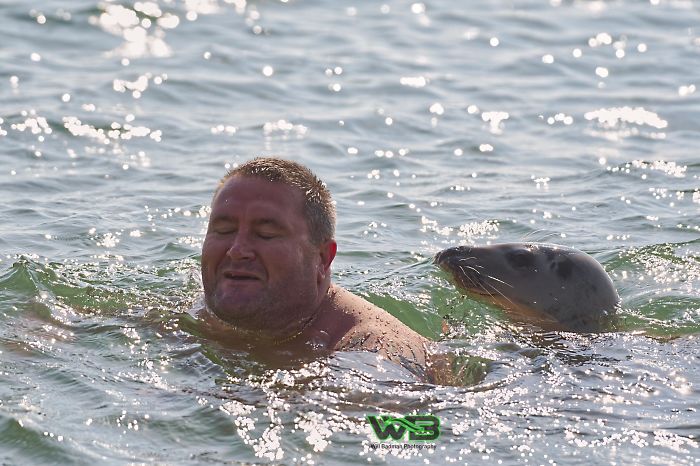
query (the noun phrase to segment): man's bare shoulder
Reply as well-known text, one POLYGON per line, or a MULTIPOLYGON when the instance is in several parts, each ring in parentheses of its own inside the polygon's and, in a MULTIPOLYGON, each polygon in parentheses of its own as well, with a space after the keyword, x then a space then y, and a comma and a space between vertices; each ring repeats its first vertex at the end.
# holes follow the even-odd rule
POLYGON ((402 362, 409 360, 421 365, 425 363, 426 349, 430 342, 389 313, 364 299, 338 286, 333 285, 331 289, 332 314, 343 315, 348 323, 337 335, 335 350, 344 351, 362 350, 376 352, 396 362, 402 362))

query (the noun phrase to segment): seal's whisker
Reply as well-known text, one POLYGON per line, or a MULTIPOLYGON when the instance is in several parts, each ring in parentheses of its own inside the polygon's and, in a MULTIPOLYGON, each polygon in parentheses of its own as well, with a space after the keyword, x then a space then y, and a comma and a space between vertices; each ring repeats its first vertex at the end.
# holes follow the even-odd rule
POLYGON ((478 275, 480 274, 480 270, 479 272, 474 266, 460 266, 462 269, 463 271, 465 267, 470 270, 471 270, 477 274, 478 275))
POLYGON ((467 269, 473 270, 471 267, 467 266, 463 266, 459 265, 458 267, 461 271, 463 274, 463 276, 467 278, 472 284, 474 283, 470 273, 467 272, 467 269))
POLYGON ((530 240, 533 236, 538 235, 542 235, 537 237, 536 242, 543 242, 551 238, 559 236, 559 234, 554 232, 547 232, 543 229, 538 229, 528 233, 521 238, 521 241, 530 240))
POLYGON ((467 279, 474 289, 479 290, 485 293, 492 298, 495 298, 492 292, 487 289, 485 285, 482 281, 477 278, 483 274, 474 267, 470 266, 459 266, 463 273, 463 276, 467 279), (473 271, 475 275, 466 272, 465 268, 473 271))
MULTIPOLYGON (((497 293, 514 306, 516 306, 516 304, 504 294, 500 291, 493 285, 485 282, 484 284, 489 286, 490 287, 497 293)), ((494 297, 493 294, 489 293, 491 297, 494 297)))
POLYGON ((473 277, 469 276, 469 280, 474 288, 477 289, 483 289, 483 287, 480 282, 480 281, 475 278, 477 277, 473 277))
POLYGON ((470 256, 472 257, 464 257, 459 259, 459 262, 465 262, 470 260, 474 260, 478 258, 474 256, 470 256))
POLYGON ((472 271, 478 275, 481 273, 471 266, 461 266, 461 265, 457 267, 459 267, 463 274, 463 275, 475 289, 481 289, 483 288, 472 274, 468 273, 466 269, 468 269, 472 271))
MULTIPOLYGON (((460 258, 458 261, 459 263, 472 261, 473 260, 478 260, 478 258, 474 256, 470 257, 460 258)), ((478 273, 479 273, 476 269, 476 267, 480 268, 484 268, 483 265, 473 263, 467 266, 468 267, 478 273)), ((463 265, 459 265, 460 268, 463 265)))
POLYGON ((476 278, 483 274, 472 266, 470 265, 460 265, 459 267, 462 272, 467 276, 470 277, 471 282, 475 284, 476 284, 472 279, 471 281, 472 274, 467 273, 467 270, 471 270, 474 274, 474 278, 476 278))
POLYGON ((512 288, 514 288, 514 286, 510 284, 509 283, 499 279, 490 275, 486 275, 486 277, 490 279, 503 284, 512 288))
MULTIPOLYGON (((511 288, 514 288, 514 286, 506 282, 491 275, 484 274, 476 268, 485 268, 478 264, 469 265, 461 264, 455 265, 462 273, 462 277, 468 281, 468 284, 475 289, 483 292, 494 300, 496 298, 494 292, 501 296, 507 301, 514 305, 516 304, 493 285, 484 280, 480 280, 479 277, 484 277, 503 284, 511 288)), ((473 257, 460 259, 459 262, 465 262, 471 259, 476 259, 473 257)))
MULTIPOLYGON (((469 266, 469 267, 473 268, 477 267, 480 268, 484 268, 484 266, 480 264, 472 262, 469 266)), ((471 258, 460 259, 460 261, 465 261, 474 260, 474 259, 478 260, 478 258, 474 257, 469 257, 471 258)))
POLYGON ((532 236, 545 230, 541 229, 538 229, 529 232, 520 238, 521 241, 524 241, 528 239, 532 236))

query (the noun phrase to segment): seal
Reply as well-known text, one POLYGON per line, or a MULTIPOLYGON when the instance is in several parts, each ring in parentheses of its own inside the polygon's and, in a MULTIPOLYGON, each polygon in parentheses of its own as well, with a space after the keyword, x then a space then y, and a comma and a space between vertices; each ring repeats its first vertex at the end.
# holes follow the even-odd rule
POLYGON ((451 275, 455 283, 467 296, 484 300, 520 317, 549 329, 582 332, 600 332, 606 329, 619 306, 620 299, 612 281, 600 263, 584 252, 560 245, 539 243, 504 243, 485 246, 463 246, 446 249, 435 255, 434 263, 451 275))

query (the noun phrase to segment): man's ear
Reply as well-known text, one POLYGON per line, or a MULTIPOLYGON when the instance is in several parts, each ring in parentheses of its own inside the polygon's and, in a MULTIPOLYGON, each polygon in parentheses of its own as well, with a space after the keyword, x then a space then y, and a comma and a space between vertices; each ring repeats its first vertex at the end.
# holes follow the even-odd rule
POLYGON ((336 241, 332 240, 328 240, 319 246, 320 250, 321 262, 321 268, 320 272, 325 276, 329 271, 331 264, 334 259, 336 255, 337 249, 337 245, 336 241))

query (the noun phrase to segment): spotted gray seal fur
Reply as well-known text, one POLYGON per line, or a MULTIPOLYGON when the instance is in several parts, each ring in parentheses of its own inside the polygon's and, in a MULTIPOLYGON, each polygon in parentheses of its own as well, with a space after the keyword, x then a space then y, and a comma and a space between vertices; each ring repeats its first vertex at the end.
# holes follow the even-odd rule
POLYGON ((463 246, 450 248, 437 253, 434 263, 451 275, 457 287, 469 297, 478 298, 501 307, 519 317, 536 323, 548 329, 582 332, 598 332, 608 330, 616 311, 619 307, 620 299, 612 281, 600 263, 584 252, 560 245, 539 243, 505 243, 483 246, 463 246))

